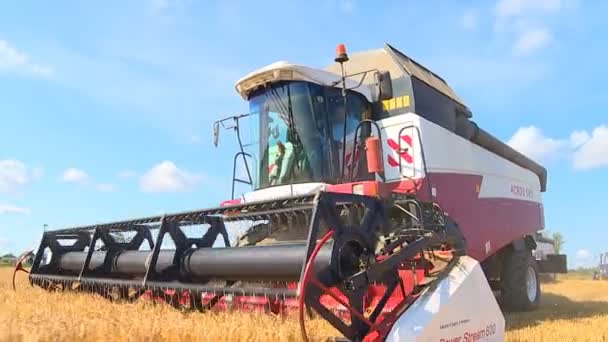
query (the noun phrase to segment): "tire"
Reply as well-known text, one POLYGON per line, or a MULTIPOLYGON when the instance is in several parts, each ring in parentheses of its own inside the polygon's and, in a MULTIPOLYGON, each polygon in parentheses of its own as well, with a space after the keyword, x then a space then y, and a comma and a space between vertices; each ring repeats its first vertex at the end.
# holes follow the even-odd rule
POLYGON ((538 308, 540 302, 541 292, 538 266, 530 251, 531 250, 512 250, 505 258, 500 282, 501 300, 503 307, 509 311, 532 311, 538 308))

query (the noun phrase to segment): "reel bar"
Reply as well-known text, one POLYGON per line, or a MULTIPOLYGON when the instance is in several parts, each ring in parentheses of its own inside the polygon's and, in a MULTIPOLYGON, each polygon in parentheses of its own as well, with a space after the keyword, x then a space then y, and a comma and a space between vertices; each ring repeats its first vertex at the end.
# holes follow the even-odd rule
POLYGON ((247 233, 260 228, 264 236, 281 229, 295 229, 305 233, 319 194, 289 197, 277 200, 255 202, 212 209, 195 211, 102 224, 49 231, 45 232, 32 267, 32 274, 52 274, 57 275, 78 273, 79 277, 115 274, 134 276, 144 274, 143 286, 149 281, 202 277, 213 277, 221 279, 238 276, 239 270, 245 270, 245 278, 280 279, 297 280, 302 266, 305 252, 282 246, 277 249, 217 250, 214 243, 223 241, 224 247, 230 247, 230 241, 225 222, 236 222, 237 227, 245 227, 247 233), (203 224, 203 234, 196 237, 187 236, 184 227, 203 224), (163 238, 169 236, 176 247, 172 253, 161 250, 163 238), (123 232, 131 232, 135 234, 129 241, 125 241, 123 232), (152 252, 139 251, 146 241, 152 252), (98 254, 97 248, 99 243, 103 244, 104 254, 98 254), (211 264, 207 262, 209 258, 220 264, 211 264), (76 241, 68 245, 62 241, 76 241), (252 256, 245 252, 260 253, 252 256), (212 272, 203 271, 211 267, 212 272), (196 262, 190 265, 190 259, 196 262), (82 254, 65 254, 78 252, 82 254))
MULTIPOLYGON (((267 216, 299 211, 312 210, 314 206, 314 195, 306 195, 304 196, 296 196, 286 197, 271 201, 248 202, 248 203, 215 208, 191 211, 164 215, 164 221, 169 222, 180 222, 181 225, 209 224, 211 220, 220 218, 227 222, 236 220, 251 219, 263 219, 267 216)), ((136 227, 148 227, 160 224, 163 219, 163 215, 159 215, 122 221, 60 229, 51 231, 55 234, 60 234, 77 233, 83 231, 93 231, 97 228, 108 230, 112 232, 116 231, 131 230, 136 227)))

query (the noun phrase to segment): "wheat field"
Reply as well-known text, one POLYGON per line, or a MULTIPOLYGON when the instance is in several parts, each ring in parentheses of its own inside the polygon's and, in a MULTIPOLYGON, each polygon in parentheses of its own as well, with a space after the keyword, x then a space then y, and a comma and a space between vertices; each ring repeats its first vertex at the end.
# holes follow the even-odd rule
MULTIPOLYGON (((30 288, 23 273, 19 275, 18 292, 13 292, 10 282, 12 268, 0 268, 0 341, 202 341, 297 341, 301 339, 297 320, 279 318, 268 315, 239 313, 233 314, 183 313, 167 306, 142 303, 126 304, 115 304, 93 295, 55 292, 49 293, 37 288, 30 288)), ((506 315, 508 341, 608 341, 608 281, 581 280, 564 277, 555 282, 543 284, 544 297, 541 308, 535 312, 511 314, 506 315)), ((338 335, 328 324, 320 320, 312 320, 307 323, 308 332, 315 341, 338 335)))

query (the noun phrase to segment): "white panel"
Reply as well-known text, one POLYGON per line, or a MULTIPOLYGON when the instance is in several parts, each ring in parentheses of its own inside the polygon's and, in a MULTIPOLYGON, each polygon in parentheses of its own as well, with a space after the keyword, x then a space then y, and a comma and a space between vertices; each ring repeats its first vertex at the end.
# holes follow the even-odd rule
POLYGON ((417 127, 419 127, 419 116, 415 115, 402 115, 382 120, 378 122, 382 132, 382 146, 384 154, 383 158, 386 182, 397 181, 406 178, 419 178, 424 175, 422 167, 419 140, 417 127), (398 145, 401 143, 401 148, 408 148, 408 154, 413 157, 413 163, 409 163, 400 156, 394 145, 389 145, 389 139, 398 145), (408 146, 404 140, 399 137, 400 132, 404 136, 406 135, 410 137, 412 142, 412 146, 408 146), (390 164, 390 159, 402 165, 390 164))
POLYGON ((542 199, 540 189, 535 189, 527 183, 507 177, 489 174, 485 174, 483 177, 482 182, 480 187, 479 198, 507 198, 531 201, 540 203, 542 199))
POLYGON ((318 191, 325 190, 327 184, 323 183, 303 183, 299 184, 276 186, 258 190, 244 194, 244 202, 251 202, 277 199, 283 197, 304 195, 313 193, 318 191))
POLYGON ((398 155, 388 144, 388 139, 398 140, 401 128, 411 125, 418 127, 423 145, 427 171, 435 173, 451 173, 483 176, 479 197, 492 198, 490 197, 510 198, 541 202, 540 182, 536 174, 509 161, 467 140, 448 130, 413 113, 390 117, 379 121, 383 136, 384 161, 386 178, 388 182, 395 181, 408 177, 413 177, 417 178, 423 176, 423 167, 421 150, 416 129, 408 130, 412 137, 413 147, 414 164, 399 173, 399 167, 392 167, 388 161, 388 155, 398 161, 398 155))
POLYGON ((443 280, 433 289, 427 288, 418 300, 405 312, 396 321, 387 337, 386 341, 448 341, 452 342, 477 341, 504 341, 505 320, 480 266, 478 262, 467 256, 460 258, 459 262, 443 280))

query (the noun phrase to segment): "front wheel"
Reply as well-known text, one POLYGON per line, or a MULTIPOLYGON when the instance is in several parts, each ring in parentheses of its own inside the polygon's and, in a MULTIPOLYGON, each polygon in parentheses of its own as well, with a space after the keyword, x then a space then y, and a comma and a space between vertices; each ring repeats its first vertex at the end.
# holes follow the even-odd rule
POLYGON ((537 262, 533 257, 530 250, 513 250, 505 257, 501 279, 501 294, 503 305, 507 310, 514 311, 531 311, 536 309, 540 303, 541 292, 537 262))

